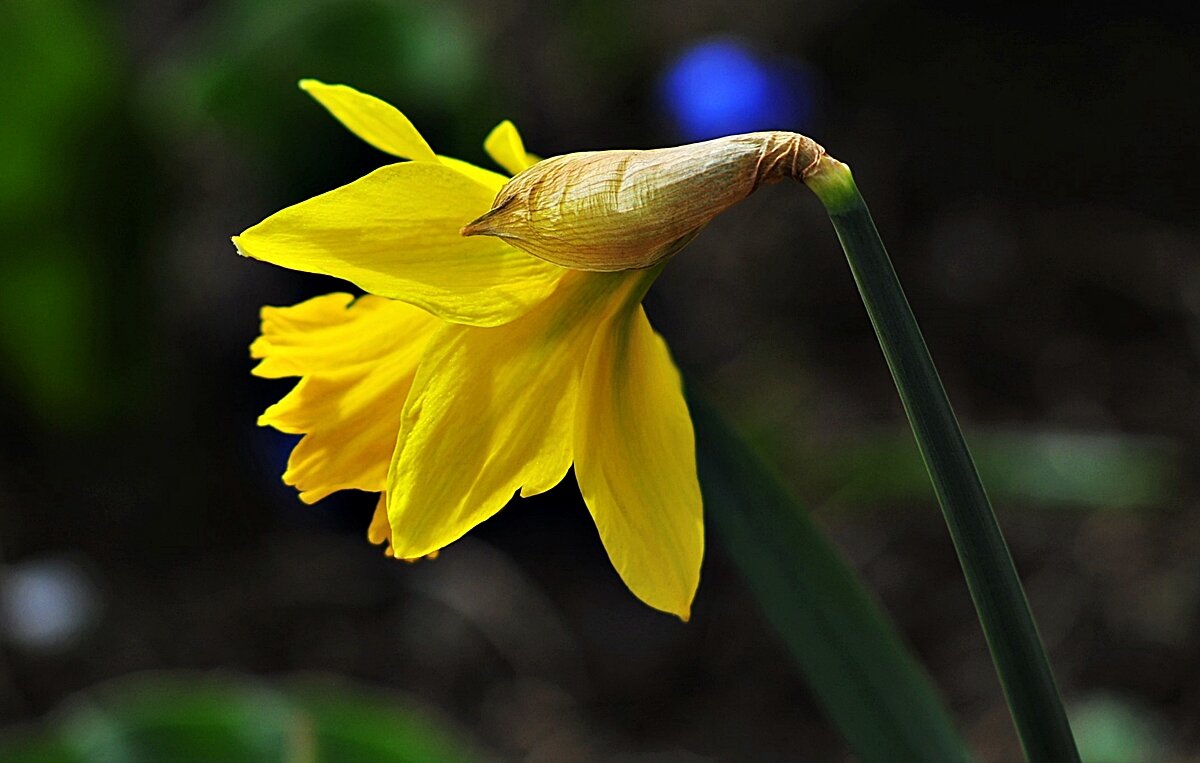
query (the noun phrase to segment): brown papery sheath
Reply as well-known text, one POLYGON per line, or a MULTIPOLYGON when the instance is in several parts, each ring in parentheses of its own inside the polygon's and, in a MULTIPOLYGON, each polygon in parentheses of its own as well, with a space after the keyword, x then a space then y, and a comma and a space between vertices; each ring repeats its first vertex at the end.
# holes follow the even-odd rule
POLYGON ((567 268, 594 271, 615 271, 648 268, 677 252, 718 214, 749 196, 758 186, 789 178, 800 180, 817 165, 825 150, 809 138, 795 133, 773 131, 736 135, 677 147, 647 150, 615 150, 574 153, 546 159, 512 178, 499 192, 490 211, 461 229, 463 235, 494 235, 535 256, 567 268))

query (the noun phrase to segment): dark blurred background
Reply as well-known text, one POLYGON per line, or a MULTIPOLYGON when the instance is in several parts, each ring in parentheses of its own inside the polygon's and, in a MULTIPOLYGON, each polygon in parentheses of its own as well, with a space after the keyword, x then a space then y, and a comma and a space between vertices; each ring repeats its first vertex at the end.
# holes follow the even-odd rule
MULTIPOLYGON (((0 720, 9 727, 56 715, 104 682, 144 671, 215 671, 267 688, 312 672, 348 681, 425 713, 498 760, 846 760, 845 752, 713 532, 691 624, 648 610, 621 586, 571 481, 543 497, 517 502, 432 562, 398 564, 364 540, 373 497, 345 494, 308 508, 279 480, 292 440, 255 426, 255 416, 291 386, 249 377, 259 306, 290 303, 346 286, 238 258, 227 238, 282 207, 354 179, 389 159, 352 137, 295 86, 302 76, 351 84, 401 107, 439 152, 489 165, 480 142, 496 121, 513 118, 534 153, 665 145, 772 127, 810 134, 855 169, 984 472, 1089 761, 1200 760, 1200 496, 1194 473, 1200 439, 1200 270, 1197 12, 1142 2, 1102 11, 1092 4, 838 2, 404 1, 123 2, 7 0, 0 40, 0 551, 0 720)), ((766 188, 718 220, 672 264, 649 298, 648 311, 692 381, 759 445, 867 579, 929 669, 981 761, 1014 760, 1020 755, 971 603, 881 355, 833 234, 815 198, 793 183, 766 188)))

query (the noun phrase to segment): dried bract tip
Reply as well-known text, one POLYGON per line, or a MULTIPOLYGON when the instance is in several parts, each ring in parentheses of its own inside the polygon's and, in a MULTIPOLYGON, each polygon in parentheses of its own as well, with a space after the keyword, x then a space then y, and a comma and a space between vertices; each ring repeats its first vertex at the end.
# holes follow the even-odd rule
POLYGON ((672 148, 648 150, 619 150, 575 153, 544 160, 512 178, 498 193, 491 210, 462 229, 462 235, 495 235, 537 257, 568 268, 593 271, 618 271, 650 267, 677 252, 719 213, 744 199, 759 186, 786 178, 801 180, 819 161, 825 151, 812 140, 799 134, 775 131, 738 135, 672 148))

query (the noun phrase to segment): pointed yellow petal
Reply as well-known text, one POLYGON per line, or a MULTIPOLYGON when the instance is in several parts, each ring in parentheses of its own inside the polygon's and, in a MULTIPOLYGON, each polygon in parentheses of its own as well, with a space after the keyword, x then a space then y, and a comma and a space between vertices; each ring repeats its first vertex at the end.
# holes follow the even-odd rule
MULTIPOLYGON (((386 508, 386 494, 381 493, 368 528, 368 540, 375 545, 387 544, 390 538, 390 528, 388 524, 386 508)), ((384 550, 390 555, 390 547, 384 550)))
POLYGON ((341 488, 382 492, 399 428, 401 410, 428 339, 442 323, 429 314, 407 304, 368 295, 355 300, 348 294, 329 294, 287 308, 263 308, 262 334, 251 347, 252 356, 263 359, 254 372, 262 377, 303 376, 296 388, 260 416, 259 423, 285 432, 305 435, 292 451, 283 481, 298 488, 302 500, 312 503, 341 488))
POLYGON ((400 111, 386 102, 345 85, 329 85, 313 79, 305 79, 300 82, 300 87, 312 96, 349 130, 374 147, 401 158, 436 162, 434 152, 412 124, 400 111))
POLYGON ((389 557, 393 557, 394 555, 390 546, 390 527, 388 523, 386 508, 386 494, 381 492, 370 522, 367 533, 368 540, 373 544, 384 546, 384 554, 389 557))
POLYGON ((522 139, 516 127, 511 121, 505 120, 496 126, 487 137, 484 144, 485 150, 494 161, 513 175, 517 174, 537 163, 538 158, 526 152, 522 139))
POLYGON ((313 79, 300 81, 300 87, 311 95, 357 136, 379 149, 401 158, 422 161, 438 161, 485 185, 494 195, 508 178, 504 176, 451 157, 436 156, 427 143, 403 113, 384 101, 344 85, 329 85, 313 79))
POLYGON ((630 278, 624 274, 591 274, 571 272, 550 298, 514 322, 490 329, 448 325, 432 340, 404 408, 400 436, 388 480, 388 508, 394 552, 401 557, 421 556, 448 544, 503 507, 519 488, 526 497, 549 489, 561 480, 571 465, 574 410, 582 364, 610 298, 630 278))
POLYGON ((548 297, 565 270, 532 257, 495 238, 460 236, 461 227, 490 207, 493 191, 441 163, 410 162, 385 166, 348 185, 284 209, 233 239, 241 254, 289 268, 347 279, 370 293, 412 303, 448 321, 477 325, 495 325, 507 322, 548 297))
POLYGON ((649 605, 687 620, 698 583, 704 546, 701 495, 696 471, 694 433, 682 391, 681 379, 664 342, 652 329, 641 307, 617 313, 599 332, 586 361, 579 400, 575 438, 576 477, 612 563, 632 592, 649 605))

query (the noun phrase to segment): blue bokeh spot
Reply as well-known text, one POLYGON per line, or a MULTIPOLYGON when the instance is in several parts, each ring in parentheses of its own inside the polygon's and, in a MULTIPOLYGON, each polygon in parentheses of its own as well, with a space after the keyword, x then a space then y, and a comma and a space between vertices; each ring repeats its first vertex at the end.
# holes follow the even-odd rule
POLYGON ((701 140, 731 134, 772 129, 803 131, 807 129, 813 107, 813 90, 811 79, 798 63, 766 60, 738 42, 730 40, 712 40, 694 45, 672 63, 661 79, 661 95, 670 114, 683 136, 690 140, 701 140))

